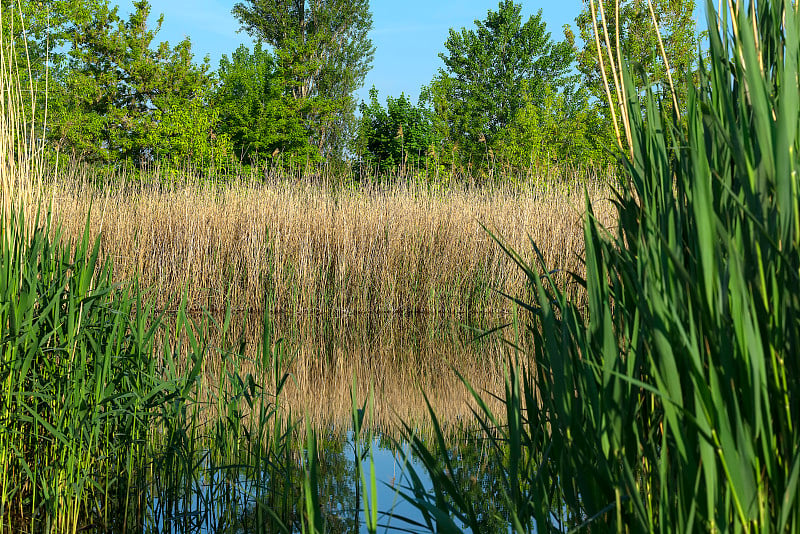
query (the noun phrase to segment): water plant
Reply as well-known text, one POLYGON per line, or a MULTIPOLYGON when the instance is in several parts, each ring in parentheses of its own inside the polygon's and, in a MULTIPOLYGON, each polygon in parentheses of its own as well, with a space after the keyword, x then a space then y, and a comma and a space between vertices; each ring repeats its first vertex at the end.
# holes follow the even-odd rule
POLYGON ((156 312, 135 283, 123 286, 112 283, 111 265, 99 262, 99 240, 91 241, 87 231, 77 247, 50 237, 53 231, 48 220, 27 225, 21 212, 0 228, 0 336, 2 394, 0 411, 0 531, 56 532, 97 531, 162 531, 167 528, 188 531, 199 525, 237 525, 241 521, 234 511, 250 509, 249 521, 259 525, 293 521, 296 477, 292 415, 285 413, 278 399, 289 377, 283 370, 288 363, 282 343, 271 340, 269 319, 264 317, 264 331, 255 360, 247 357, 239 339, 225 341, 213 349, 207 343, 213 329, 221 329, 223 340, 231 322, 229 313, 220 324, 209 316, 190 318, 182 305, 174 317, 156 312), (205 369, 210 360, 219 366, 216 378, 205 369), (207 359, 210 350, 220 350, 221 358, 207 359))
MULTIPOLYGON (((576 530, 653 532, 732 531, 786 532, 800 529, 800 440, 795 428, 800 408, 800 368, 794 356, 800 348, 800 195, 798 191, 798 122, 800 54, 800 16, 796 2, 756 0, 747 5, 729 2, 722 13, 707 3, 711 55, 700 64, 699 83, 690 88, 687 114, 682 123, 670 112, 671 94, 648 91, 640 103, 626 65, 616 65, 626 93, 630 154, 624 161, 626 174, 615 195, 618 229, 609 232, 598 223, 588 199, 585 226, 585 283, 588 299, 586 310, 576 305, 550 276, 544 261, 528 262, 501 240, 497 241, 525 273, 538 298, 515 301, 530 320, 523 323, 534 340, 531 350, 518 346, 518 363, 508 373, 505 421, 486 407, 475 411, 505 471, 494 494, 506 504, 509 528, 519 532, 576 530)), ((433 461, 425 465, 435 484, 432 493, 412 484, 406 495, 440 530, 456 530, 456 519, 475 532, 481 530, 469 503, 462 500, 452 472, 436 469, 433 461)), ((448 451, 414 440, 416 454, 433 458, 448 451)))
MULTIPOLYGON (((137 278, 143 287, 158 288, 154 295, 160 307, 174 309, 185 293, 191 310, 209 309, 221 314, 228 304, 237 310, 259 310, 267 291, 273 312, 337 316, 370 313, 383 313, 469 319, 510 309, 508 301, 489 289, 493 286, 515 294, 525 289, 523 276, 480 228, 480 223, 502 231, 517 248, 527 248, 526 233, 546 244, 545 253, 551 265, 568 270, 580 270, 582 190, 566 185, 503 184, 470 187, 453 185, 442 192, 431 192, 412 182, 339 188, 277 177, 244 179, 233 183, 201 182, 184 176, 179 184, 160 186, 158 172, 149 176, 150 182, 133 183, 122 174, 95 186, 91 169, 74 176, 65 171, 47 177, 43 194, 52 200, 53 218, 62 225, 64 236, 75 242, 82 236, 83 223, 91 216, 91 234, 102 239, 101 255, 113 259, 117 281, 137 278)), ((610 194, 590 175, 576 173, 568 179, 588 184, 594 198, 601 199, 610 194)))

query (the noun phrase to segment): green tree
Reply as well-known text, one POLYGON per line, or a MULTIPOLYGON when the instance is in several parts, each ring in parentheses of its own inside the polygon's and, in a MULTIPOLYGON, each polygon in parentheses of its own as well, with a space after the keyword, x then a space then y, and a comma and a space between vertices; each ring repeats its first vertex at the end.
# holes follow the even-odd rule
POLYGON ((230 59, 225 55, 221 58, 218 71, 219 83, 213 98, 213 104, 220 112, 219 130, 229 136, 232 142, 234 155, 245 163, 254 163, 263 157, 276 158, 286 156, 304 161, 318 152, 308 143, 312 132, 302 117, 302 110, 293 107, 299 102, 283 92, 285 85, 277 66, 277 59, 258 42, 252 52, 243 44, 233 53, 230 59))
POLYGON ((212 84, 207 60, 195 66, 188 37, 174 47, 164 42, 153 48, 152 43, 163 21, 163 15, 153 30, 146 27, 151 5, 145 0, 138 0, 126 21, 119 16, 118 7, 110 8, 106 2, 98 3, 92 17, 74 21, 71 29, 67 65, 59 79, 54 80, 48 136, 53 146, 78 158, 93 162, 108 163, 123 160, 141 165, 169 152, 170 160, 198 166, 208 165, 212 154, 218 163, 226 157, 227 141, 214 133, 216 118, 205 106, 207 89, 212 84))
POLYGON ((151 152, 154 159, 175 168, 186 167, 204 171, 223 165, 229 160, 234 148, 229 138, 219 127, 219 110, 207 105, 208 98, 201 93, 188 100, 176 99, 152 110, 151 120, 156 126, 147 130, 145 145, 151 152))
POLYGON ((0 0, 0 27, 4 35, 13 37, 18 58, 25 68, 20 70, 19 75, 27 76, 28 64, 36 75, 36 79, 43 78, 44 69, 48 66, 46 62, 49 54, 51 62, 50 67, 58 59, 64 56, 60 47, 64 45, 68 35, 67 30, 71 21, 89 18, 88 3, 77 0, 68 0, 57 2, 44 2, 9 0, 0 0))
POLYGON ((399 98, 387 97, 385 109, 378 100, 378 91, 373 87, 370 91, 370 104, 360 103, 361 120, 358 137, 359 154, 365 163, 378 166, 385 171, 400 166, 402 172, 408 167, 419 168, 425 165, 437 143, 434 128, 432 111, 422 105, 414 106, 403 93, 399 98))
POLYGON ((533 105, 543 104, 550 88, 558 89, 571 83, 568 71, 573 58, 572 47, 566 42, 554 42, 543 21, 541 11, 522 23, 521 6, 510 0, 501 0, 497 11, 489 11, 485 20, 475 20, 475 29, 451 30, 445 45, 447 52, 439 54, 445 64, 431 84, 430 92, 438 113, 446 124, 450 139, 460 152, 462 159, 475 161, 485 156, 504 130, 510 126, 529 98, 533 105))
MULTIPOLYGON (((17 64, 15 73, 21 88, 20 116, 27 122, 35 121, 38 130, 44 127, 48 81, 59 77, 65 65, 67 46, 71 31, 76 21, 86 21, 91 19, 93 11, 105 0, 62 0, 58 1, 0 0, 0 31, 13 41, 17 64), (34 94, 36 99, 35 103, 30 100, 34 94)), ((4 43, 9 44, 8 38, 4 43)))
POLYGON ((363 84, 364 78, 371 67, 374 51, 368 32, 373 24, 368 0, 247 0, 234 5, 233 14, 249 34, 273 47, 276 59, 277 73, 284 93, 295 101, 290 107, 298 112, 310 132, 309 141, 322 156, 341 155, 354 126, 355 100, 352 93, 363 84))
POLYGON ((636 86, 642 88, 653 83, 657 91, 669 91, 669 78, 663 55, 667 58, 674 84, 679 109, 686 109, 689 76, 694 72, 698 50, 698 37, 694 16, 695 0, 598 0, 594 2, 594 24, 592 16, 592 5, 586 0, 582 11, 576 20, 584 47, 576 50, 579 70, 593 96, 605 105, 607 98, 594 31, 596 27, 600 34, 600 49, 611 96, 616 108, 619 98, 610 68, 612 58, 617 65, 620 59, 628 59, 636 86), (664 53, 662 56, 658 35, 654 29, 654 16, 662 39, 664 53))
POLYGON ((597 103, 590 101, 589 92, 583 87, 579 87, 576 93, 563 92, 547 89, 543 102, 534 102, 525 92, 525 105, 518 112, 512 124, 502 132, 497 144, 501 163, 506 163, 515 168, 536 171, 540 166, 545 168, 562 165, 603 167, 614 164, 615 157, 611 150, 614 145, 614 140, 601 109, 597 103))

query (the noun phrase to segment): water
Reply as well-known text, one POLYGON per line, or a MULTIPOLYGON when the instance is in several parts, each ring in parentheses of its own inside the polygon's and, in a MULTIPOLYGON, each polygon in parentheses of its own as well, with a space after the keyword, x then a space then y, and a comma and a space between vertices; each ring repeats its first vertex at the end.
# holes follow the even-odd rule
MULTIPOLYGON (((378 317, 379 321, 359 319, 316 320, 288 322, 275 321, 273 339, 286 339, 288 381, 280 397, 283 408, 296 416, 298 438, 281 455, 284 460, 253 458, 252 452, 227 454, 209 451, 197 453, 201 469, 170 484, 152 484, 148 493, 143 532, 280 532, 279 522, 289 531, 299 531, 301 494, 309 459, 302 432, 306 419, 317 433, 317 484, 321 514, 327 532, 367 532, 364 510, 364 493, 370 506, 377 504, 378 532, 430 532, 421 512, 402 495, 413 496, 411 472, 416 473, 417 489, 431 490, 432 485, 420 460, 412 454, 403 423, 429 442, 433 434, 422 390, 437 413, 463 493, 473 499, 486 523, 486 532, 505 530, 492 498, 494 471, 471 422, 471 397, 453 371, 458 370, 476 389, 494 393, 502 391, 503 348, 499 341, 471 344, 473 334, 455 323, 434 325, 396 317, 378 317), (355 439, 352 429, 352 394, 358 406, 368 406, 360 440, 355 439), (361 470, 367 484, 360 483, 355 451, 363 451, 361 470), (376 500, 369 491, 371 473, 376 480, 376 500)), ((262 323, 245 321, 231 329, 228 337, 244 339, 251 352, 236 364, 246 371, 262 333, 262 323)), ((215 361, 212 350, 206 369, 208 383, 213 384, 230 362, 215 361)))
MULTIPOLYGON (((407 476, 406 457, 410 451, 407 444, 398 450, 387 446, 384 438, 376 437, 372 440, 372 462, 368 455, 361 463, 367 486, 357 480, 353 434, 349 434, 341 439, 330 441, 320 452, 320 474, 319 485, 322 515, 326 523, 327 532, 368 532, 364 515, 364 492, 370 505, 377 502, 379 532, 428 532, 429 528, 417 526, 425 521, 419 511, 400 496, 400 491, 407 491, 410 482, 407 476), (369 489, 370 469, 374 470, 378 501, 373 500, 369 489)), ((149 495, 149 517, 144 525, 144 532, 176 533, 257 532, 257 529, 247 528, 260 523, 256 517, 259 499, 258 483, 239 473, 231 483, 231 470, 206 464, 196 485, 177 502, 155 495, 149 495), (222 492, 226 498, 219 499, 222 492)), ((419 462, 412 459, 411 464, 420 473, 424 472, 419 462)), ((430 480, 422 473, 423 482, 430 487, 430 480)))
MULTIPOLYGON (((325 523, 325 531, 331 533, 368 532, 364 513, 365 499, 371 509, 377 504, 378 532, 422 533, 431 531, 419 510, 401 494, 413 495, 413 485, 409 469, 416 473, 418 484, 428 491, 432 485, 421 462, 412 455, 409 443, 397 442, 384 436, 375 436, 371 441, 371 453, 367 447, 361 461, 364 479, 359 480, 356 464, 356 448, 352 432, 338 439, 326 436, 319 451, 319 476, 318 481, 321 515, 325 523), (370 480, 374 474, 376 484, 376 499, 371 495, 370 480)), ((157 495, 149 495, 149 516, 144 525, 144 532, 171 532, 176 534, 229 532, 236 533, 263 532, 270 519, 257 504, 265 499, 263 491, 268 484, 269 476, 265 474, 260 481, 248 480, 247 475, 236 472, 235 466, 228 467, 206 464, 191 489, 176 502, 157 495)), ((504 531, 503 522, 496 519, 503 513, 492 504, 491 493, 493 470, 488 459, 478 447, 469 449, 468 454, 456 456, 455 469, 464 469, 463 480, 472 482, 471 496, 487 520, 487 533, 493 525, 498 533, 504 531)), ((288 529, 299 533, 299 526, 289 524, 288 529)))

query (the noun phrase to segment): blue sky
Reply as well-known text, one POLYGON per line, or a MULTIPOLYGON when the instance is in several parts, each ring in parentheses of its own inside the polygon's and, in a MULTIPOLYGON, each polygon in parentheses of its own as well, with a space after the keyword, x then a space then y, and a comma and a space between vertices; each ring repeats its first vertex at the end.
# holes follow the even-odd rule
MULTIPOLYGON (((371 37, 376 48, 372 71, 367 76, 364 88, 357 93, 364 100, 373 83, 380 93, 380 100, 384 102, 387 95, 399 96, 402 91, 415 102, 422 84, 428 84, 442 63, 437 54, 443 51, 449 28, 474 27, 474 19, 484 19, 488 10, 496 10, 499 0, 372 0, 373 26, 371 37)), ((153 15, 163 13, 165 18, 161 31, 157 36, 158 41, 168 41, 173 45, 188 35, 191 39, 196 58, 200 60, 207 54, 210 58, 212 68, 216 69, 222 54, 230 55, 242 42, 251 47, 252 41, 245 32, 237 33, 239 24, 230 13, 234 0, 151 0, 153 15)), ((581 8, 582 0, 561 0, 556 2, 522 2, 524 19, 541 9, 548 29, 556 40, 563 40, 562 25, 573 23, 581 8)), ((124 0, 118 0, 123 12, 131 5, 124 0)))

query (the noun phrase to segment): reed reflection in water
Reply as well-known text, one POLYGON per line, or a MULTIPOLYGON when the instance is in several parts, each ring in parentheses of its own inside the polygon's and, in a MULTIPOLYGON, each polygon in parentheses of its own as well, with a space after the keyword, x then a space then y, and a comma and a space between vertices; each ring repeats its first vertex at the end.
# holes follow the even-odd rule
MULTIPOLYGON (((351 388, 355 376, 357 401, 362 402, 374 391, 374 418, 364 422, 372 429, 394 436, 403 421, 421 429, 426 427, 428 418, 424 392, 445 429, 460 427, 462 422, 471 420, 472 397, 455 374, 460 373, 476 390, 496 394, 503 392, 503 367, 508 351, 499 339, 491 338, 475 341, 475 332, 455 321, 428 320, 424 317, 405 317, 392 314, 351 316, 337 318, 309 316, 292 317, 276 316, 271 319, 273 344, 283 343, 289 363, 285 370, 291 375, 281 394, 281 404, 297 416, 305 415, 317 430, 339 434, 351 428, 351 388)), ((239 349, 244 342, 244 357, 240 362, 242 373, 248 373, 263 334, 263 323, 261 317, 242 314, 233 317, 225 342, 221 336, 221 329, 213 329, 205 364, 206 380, 210 385, 222 370, 222 353, 220 347, 234 345, 239 349)))
MULTIPOLYGON (((503 516, 490 496, 497 475, 471 417, 472 397, 456 375, 456 370, 478 390, 500 395, 503 389, 503 366, 508 350, 497 337, 474 341, 475 332, 459 324, 393 315, 352 316, 339 318, 277 316, 266 322, 259 316, 233 316, 227 329, 220 326, 205 329, 207 346, 201 381, 212 399, 234 365, 238 376, 252 375, 270 397, 275 381, 265 375, 271 367, 258 361, 266 323, 271 330, 272 354, 285 353, 288 364, 283 369, 291 375, 276 401, 302 431, 301 418, 306 417, 316 430, 319 442, 316 451, 320 505, 328 533, 365 531, 361 492, 365 492, 356 464, 366 473, 374 469, 377 482, 377 505, 379 524, 390 531, 423 532, 402 518, 420 522, 423 517, 398 494, 411 486, 404 461, 412 462, 417 473, 423 472, 400 431, 404 421, 425 437, 432 433, 425 397, 429 400, 448 439, 448 450, 462 476, 465 491, 487 507, 486 520, 503 516), (372 397, 372 410, 367 410, 360 441, 353 434, 351 390, 355 380, 357 405, 372 397), (358 462, 356 449, 366 451, 366 443, 371 443, 372 463, 365 456, 358 462)), ((308 453, 300 432, 286 451, 296 468, 288 470, 285 484, 273 474, 241 467, 260 464, 247 456, 199 454, 206 458, 201 465, 202 478, 190 482, 189 498, 163 503, 157 488, 151 494, 153 511, 143 531, 184 532, 188 527, 183 518, 196 517, 198 532, 216 531, 223 525, 239 525, 243 532, 252 532, 251 525, 262 525, 264 492, 290 496, 278 502, 297 500, 303 470, 298 468, 308 453)), ((205 411, 208 422, 224 416, 213 401, 205 411)), ((293 522, 298 519, 291 507, 283 514, 293 522)), ((259 417, 254 411, 243 419, 259 417)), ((225 318, 215 318, 216 323, 223 325, 225 318)), ((494 531, 487 523, 485 532, 494 531)))

